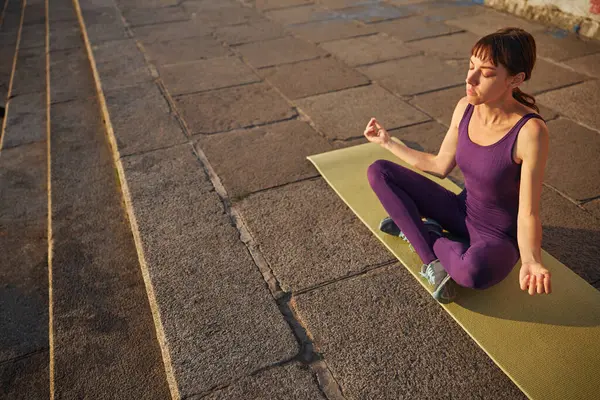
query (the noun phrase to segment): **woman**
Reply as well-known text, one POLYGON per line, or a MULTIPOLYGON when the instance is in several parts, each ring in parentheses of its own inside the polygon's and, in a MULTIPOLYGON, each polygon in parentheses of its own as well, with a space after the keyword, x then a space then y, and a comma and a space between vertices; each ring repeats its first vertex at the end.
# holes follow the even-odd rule
POLYGON ((381 230, 401 236, 409 241, 424 263, 420 273, 434 286, 433 297, 444 304, 456 298, 456 285, 484 290, 506 278, 520 257, 522 262, 519 277, 520 288, 532 294, 551 293, 551 273, 542 265, 541 252, 542 229, 539 212, 543 175, 548 153, 548 131, 533 98, 520 90, 518 86, 530 78, 536 57, 536 46, 533 37, 521 28, 505 28, 482 38, 473 46, 466 81, 466 95, 456 105, 450 126, 437 155, 421 152, 393 142, 385 129, 372 117, 363 133, 369 141, 379 144, 410 165, 439 177, 446 177, 457 164, 465 176, 465 190, 457 195, 413 171, 386 160, 378 160, 368 168, 368 181, 390 217, 382 222, 381 230), (466 240, 454 241, 443 235, 441 227, 466 240))

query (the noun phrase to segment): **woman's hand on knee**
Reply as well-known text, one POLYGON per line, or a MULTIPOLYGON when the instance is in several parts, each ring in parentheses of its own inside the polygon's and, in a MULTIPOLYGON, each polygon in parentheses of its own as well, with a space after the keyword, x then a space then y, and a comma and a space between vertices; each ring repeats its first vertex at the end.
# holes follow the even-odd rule
POLYGON ((380 145, 386 145, 390 140, 390 136, 388 132, 379 124, 375 118, 371 118, 371 119, 367 125, 364 132, 364 136, 371 142, 376 143, 380 145))

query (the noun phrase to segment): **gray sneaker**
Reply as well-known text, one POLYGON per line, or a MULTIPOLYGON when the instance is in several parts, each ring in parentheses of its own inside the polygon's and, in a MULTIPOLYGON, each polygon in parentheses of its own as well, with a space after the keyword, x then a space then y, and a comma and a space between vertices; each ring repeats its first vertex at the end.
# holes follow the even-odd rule
POLYGON ((452 302, 457 297, 457 291, 456 284, 445 270, 439 260, 435 260, 428 264, 424 264, 421 268, 420 275, 428 280, 431 285, 434 286, 433 297, 439 302, 444 304, 452 302))

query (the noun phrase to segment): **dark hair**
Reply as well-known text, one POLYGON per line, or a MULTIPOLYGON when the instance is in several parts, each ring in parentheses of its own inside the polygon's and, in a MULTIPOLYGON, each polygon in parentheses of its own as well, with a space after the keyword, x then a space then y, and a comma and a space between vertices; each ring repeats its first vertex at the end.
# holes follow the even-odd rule
MULTIPOLYGON (((502 64, 508 71, 510 75, 514 76, 521 72, 525 74, 525 81, 529 80, 536 60, 536 44, 532 35, 520 28, 508 27, 487 35, 480 39, 473 47, 470 54, 483 60, 489 60, 496 66, 502 64)), ((518 87, 513 90, 512 96, 519 102, 539 112, 533 96, 522 92, 518 87)))

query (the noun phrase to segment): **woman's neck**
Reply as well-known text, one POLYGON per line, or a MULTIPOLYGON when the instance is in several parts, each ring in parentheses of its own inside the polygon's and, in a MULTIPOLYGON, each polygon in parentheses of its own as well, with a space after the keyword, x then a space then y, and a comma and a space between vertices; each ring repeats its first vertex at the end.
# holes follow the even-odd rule
POLYGON ((478 118, 483 125, 497 125, 510 120, 513 114, 519 112, 518 102, 512 97, 512 93, 504 95, 493 101, 479 104, 476 109, 478 114, 478 118))

